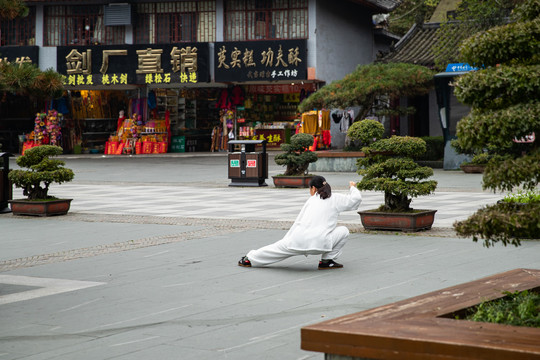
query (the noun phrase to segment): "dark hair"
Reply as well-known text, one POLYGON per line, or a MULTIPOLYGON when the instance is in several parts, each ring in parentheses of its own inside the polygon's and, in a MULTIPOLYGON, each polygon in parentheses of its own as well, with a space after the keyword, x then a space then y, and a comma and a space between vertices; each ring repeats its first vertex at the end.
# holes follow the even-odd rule
POLYGON ((313 185, 317 190, 317 194, 323 199, 329 198, 331 195, 331 188, 329 184, 327 183, 325 178, 321 176, 315 176, 310 180, 309 185, 310 189, 313 185))

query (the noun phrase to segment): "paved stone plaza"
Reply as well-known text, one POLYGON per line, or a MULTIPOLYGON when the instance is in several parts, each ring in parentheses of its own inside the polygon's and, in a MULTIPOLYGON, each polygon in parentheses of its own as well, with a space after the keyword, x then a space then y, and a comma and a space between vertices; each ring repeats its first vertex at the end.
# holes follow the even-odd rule
MULTIPOLYGON (((300 327, 327 319, 363 310, 515 268, 540 268, 540 241, 527 241, 519 248, 498 246, 487 249, 478 243, 456 237, 451 227, 454 220, 464 219, 481 206, 497 201, 503 195, 482 191, 480 175, 438 170, 434 174, 440 185, 434 195, 413 200, 412 207, 438 209, 433 230, 415 234, 364 232, 356 212, 344 213, 339 220, 353 231, 341 259, 346 268, 334 271, 317 271, 317 257, 296 257, 263 269, 248 269, 235 266, 238 259, 250 250, 275 241, 285 234, 309 194, 306 189, 277 189, 267 179, 268 187, 248 188, 228 187, 226 153, 191 154, 187 153, 155 156, 65 156, 66 164, 77 173, 74 182, 51 186, 51 195, 73 198, 71 212, 65 216, 48 218, 16 217, 11 214, 0 214, 0 359, 223 359, 324 359, 323 354, 300 350, 300 327)), ((336 192, 345 192, 349 181, 360 179, 356 173, 322 173, 336 192)), ((373 208, 382 202, 382 194, 366 192, 360 209, 373 208)), ((282 171, 271 159, 269 173, 275 175, 282 171)), ((14 189, 14 198, 22 198, 20 189, 14 189)))

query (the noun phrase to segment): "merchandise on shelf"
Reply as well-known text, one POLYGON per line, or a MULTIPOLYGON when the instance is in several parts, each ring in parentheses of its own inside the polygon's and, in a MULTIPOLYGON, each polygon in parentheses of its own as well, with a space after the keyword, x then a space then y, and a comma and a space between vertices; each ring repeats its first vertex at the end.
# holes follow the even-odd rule
POLYGON ((47 131, 49 135, 49 143, 52 145, 61 145, 61 136, 60 118, 63 114, 59 114, 56 110, 49 110, 47 118, 47 131))
POLYGON ((105 148, 105 144, 111 133, 117 131, 123 125, 125 118, 131 116, 132 113, 143 114, 147 102, 147 98, 140 98, 140 93, 134 90, 71 90, 69 99, 71 104, 71 116, 73 124, 73 136, 74 152, 77 146, 79 152, 88 153, 102 152, 105 148), (122 115, 118 116, 119 112, 125 112, 124 117, 122 115))
POLYGON ((331 145, 330 122, 330 112, 327 110, 321 110, 317 111, 309 111, 302 114, 302 119, 297 129, 297 132, 310 134, 314 136, 314 144, 312 148, 314 150, 328 149, 331 145))
POLYGON ((168 110, 165 114, 166 119, 151 119, 144 123, 141 116, 135 113, 129 118, 125 118, 121 112, 118 120, 119 126, 117 132, 110 136, 105 146, 105 154, 115 155, 128 154, 151 154, 166 153, 168 149, 169 138, 168 119, 168 110))
POLYGON ((36 142, 47 144, 48 142, 47 129, 46 122, 47 124, 47 119, 46 113, 38 113, 36 114, 34 130, 28 138, 29 138, 33 139, 35 143, 36 142))
POLYGON ((138 138, 139 134, 142 129, 142 121, 141 117, 134 113, 131 118, 125 118, 123 122, 118 130, 118 137, 123 140, 134 138, 138 138))
POLYGON ((169 112, 170 123, 173 133, 178 133, 187 128, 194 129, 197 127, 197 102, 194 97, 196 93, 183 90, 182 91, 171 89, 155 89, 156 103, 156 111, 151 112, 154 118, 164 118, 167 111, 169 112))
POLYGON ((238 136, 241 137, 245 138, 248 137, 253 137, 255 134, 255 130, 253 127, 249 126, 240 126, 238 132, 238 136))

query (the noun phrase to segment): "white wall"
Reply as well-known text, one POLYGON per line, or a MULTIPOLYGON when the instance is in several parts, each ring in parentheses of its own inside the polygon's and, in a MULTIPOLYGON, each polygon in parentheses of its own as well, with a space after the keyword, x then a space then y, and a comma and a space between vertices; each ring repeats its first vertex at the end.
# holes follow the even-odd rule
POLYGON ((316 39, 316 77, 329 83, 342 78, 347 74, 353 71, 360 64, 370 64, 374 58, 374 43, 372 31, 372 13, 364 7, 349 1, 334 1, 316 0, 316 27, 315 31, 316 39))
POLYGON ((317 0, 310 0, 308 7, 308 32, 307 47, 308 51, 307 56, 307 67, 317 67, 317 60, 316 56, 317 52, 316 50, 317 38, 317 28, 316 24, 317 10, 317 0))
POLYGON ((56 47, 43 47, 44 39, 44 5, 36 5, 36 45, 39 46, 39 63, 38 65, 41 70, 45 70, 50 68, 57 69, 57 64, 56 47))

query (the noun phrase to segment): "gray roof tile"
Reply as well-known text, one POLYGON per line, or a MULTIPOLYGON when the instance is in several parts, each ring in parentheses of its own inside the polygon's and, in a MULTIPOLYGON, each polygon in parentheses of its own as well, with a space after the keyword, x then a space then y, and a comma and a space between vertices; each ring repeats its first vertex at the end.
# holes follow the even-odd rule
MULTIPOLYGON (((437 31, 440 27, 441 23, 426 23, 421 25, 415 24, 411 28, 394 47, 390 53, 383 57, 382 61, 387 62, 400 62, 411 63, 431 67, 435 67, 435 57, 434 46, 439 44, 442 39, 437 31)), ((462 40, 469 36, 470 33, 464 31, 455 26, 452 30, 452 36, 444 46, 443 54, 444 58, 452 61, 457 61, 459 44, 462 40)))

